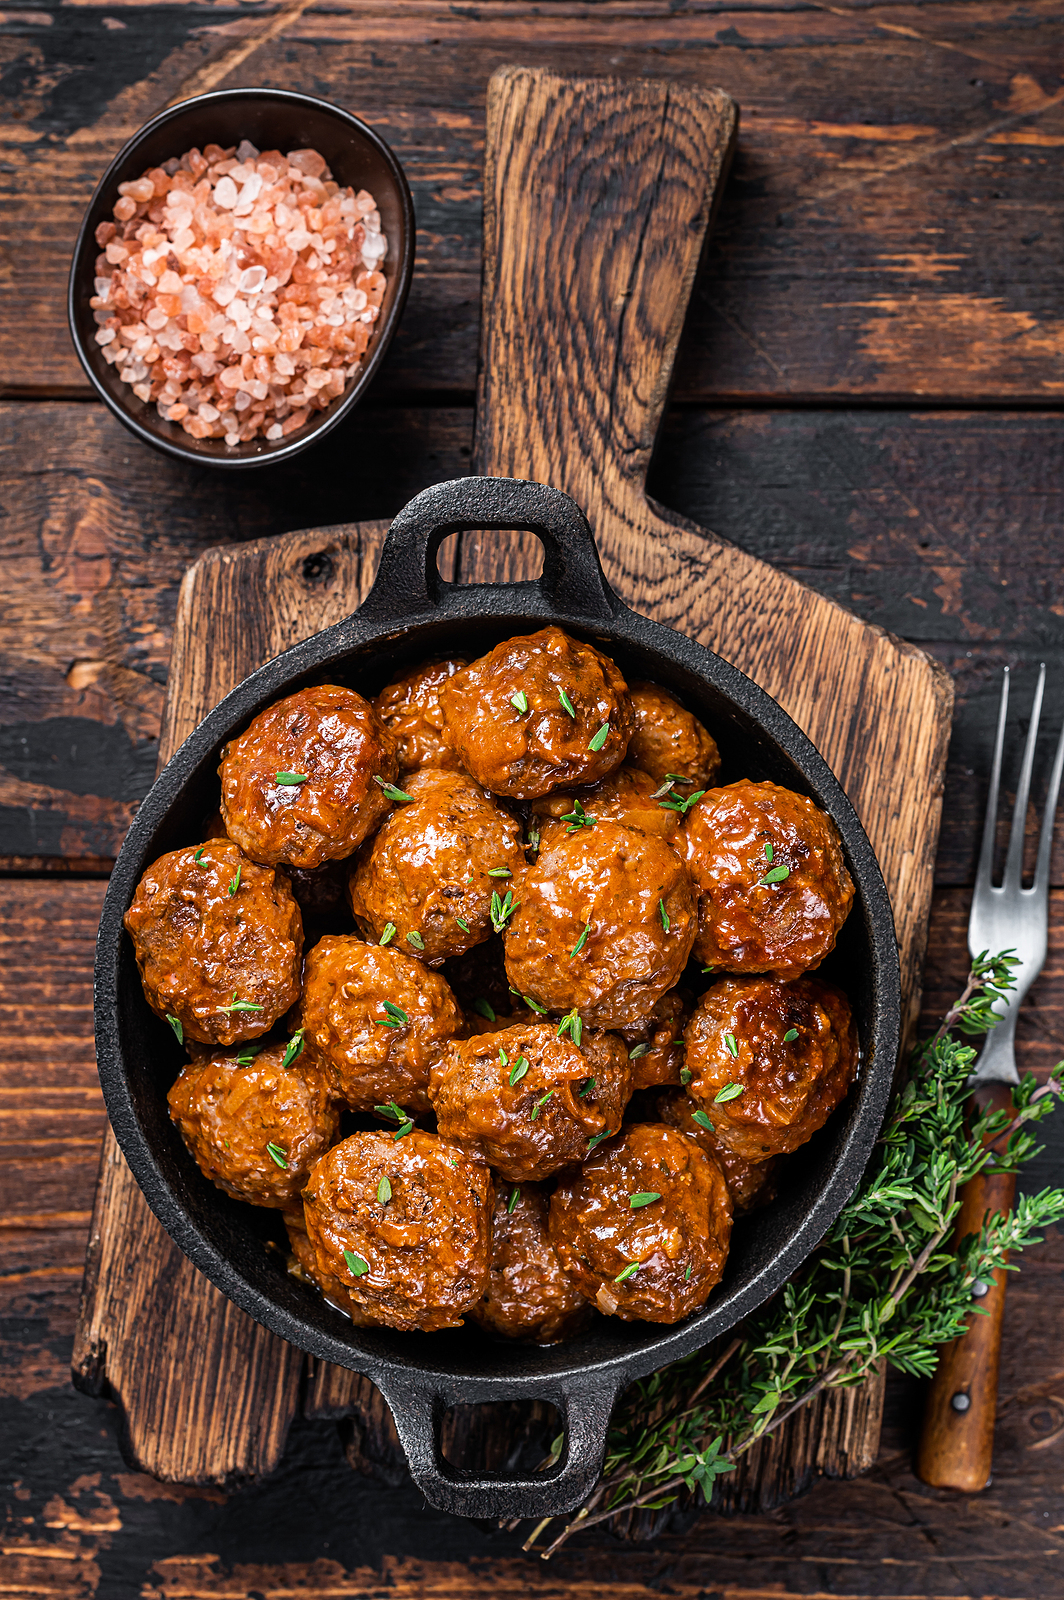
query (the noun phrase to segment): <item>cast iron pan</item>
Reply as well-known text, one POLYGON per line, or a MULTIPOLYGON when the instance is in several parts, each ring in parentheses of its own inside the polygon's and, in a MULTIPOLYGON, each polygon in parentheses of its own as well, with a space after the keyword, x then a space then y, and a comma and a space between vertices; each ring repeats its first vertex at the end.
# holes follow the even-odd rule
POLYGON ((391 525, 374 587, 358 613, 293 648, 249 676, 205 719, 170 761, 136 815, 111 878, 101 920, 96 967, 96 1028, 99 1070, 114 1132, 153 1211, 180 1248, 235 1303, 278 1335, 312 1355, 369 1376, 390 1404, 413 1477, 433 1506, 475 1518, 557 1515, 575 1507, 598 1478, 612 1406, 623 1386, 716 1338, 776 1291, 816 1245, 855 1186, 872 1150, 888 1096, 898 1043, 899 970, 891 907, 871 846, 844 792, 807 738, 774 702, 741 673, 687 638, 630 610, 608 587, 588 523, 576 505, 556 489, 518 480, 467 478, 432 487, 412 500, 391 525), (407 666, 437 652, 476 655, 514 633, 529 632, 554 622, 608 650, 626 674, 669 686, 709 725, 722 750, 724 778, 770 779, 812 796, 837 822, 857 892, 853 910, 825 971, 850 993, 861 1037, 861 1078, 829 1124, 790 1162, 790 1184, 770 1209, 738 1223, 724 1280, 701 1312, 675 1327, 600 1318, 583 1337, 545 1349, 496 1343, 473 1327, 431 1335, 360 1329, 285 1272, 281 1256, 264 1248, 274 1215, 229 1200, 199 1173, 169 1120, 165 1095, 184 1058, 169 1029, 147 1007, 122 919, 144 869, 162 853, 199 840, 202 820, 217 805, 219 748, 268 704, 312 682, 341 682, 371 695, 407 666), (566 1451, 554 1471, 516 1479, 480 1479, 453 1469, 439 1450, 439 1420, 450 1405, 522 1399, 546 1399, 562 1413, 566 1451), (533 582, 462 587, 441 581, 435 557, 445 535, 465 529, 530 530, 544 545, 543 575, 533 582))

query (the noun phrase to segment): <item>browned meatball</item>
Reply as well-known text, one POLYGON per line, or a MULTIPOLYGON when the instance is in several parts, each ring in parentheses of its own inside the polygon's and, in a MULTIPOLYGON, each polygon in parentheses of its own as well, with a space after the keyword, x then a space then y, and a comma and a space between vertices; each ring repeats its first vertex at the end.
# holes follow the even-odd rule
POLYGON ((548 1344, 573 1336, 588 1322, 592 1308, 562 1269, 548 1235, 548 1201, 541 1188, 526 1183, 520 1187, 504 1185, 496 1190, 491 1269, 486 1292, 470 1312, 471 1319, 489 1332, 510 1339, 548 1344))
POLYGON ((820 1128, 847 1093, 858 1065, 857 1035, 848 1001, 839 990, 810 977, 787 982, 770 977, 726 978, 712 985, 699 1001, 685 1029, 686 1067, 692 1074, 687 1092, 697 1101, 721 1143, 751 1162, 798 1148, 820 1128))
POLYGON ((284 875, 254 864, 229 840, 213 840, 164 855, 144 873, 124 922, 133 940, 145 995, 152 1009, 170 1019, 178 1036, 204 1043, 225 1045, 262 1036, 298 999, 303 937, 300 913, 284 875))
POLYGON ((673 1324, 703 1305, 722 1274, 728 1251, 732 1218, 730 1197, 719 1166, 690 1138, 663 1124, 638 1124, 596 1150, 579 1173, 562 1180, 551 1201, 550 1237, 563 1267, 583 1293, 605 1313, 623 1318, 673 1324))
POLYGON ((463 1016, 446 981, 416 960, 394 949, 368 945, 355 936, 326 936, 307 954, 299 1018, 315 1060, 320 1063, 333 1090, 355 1111, 368 1111, 381 1102, 397 1101, 406 1110, 428 1111, 427 1089, 430 1066, 445 1041, 463 1031, 463 1016))
POLYGON ((719 775, 721 763, 716 744, 706 728, 669 693, 658 685, 642 682, 631 686, 629 692, 635 725, 628 751, 628 764, 646 771, 659 785, 669 778, 688 780, 676 785, 676 792, 682 797, 712 784, 719 775))
POLYGON ((628 1046, 631 1067, 633 1093, 665 1085, 679 1085, 684 1064, 683 1029, 690 1006, 690 995, 674 988, 660 998, 649 1015, 637 1024, 617 1030, 628 1046))
POLYGON ((229 1055, 216 1054, 187 1064, 168 1093, 170 1114, 202 1172, 229 1195, 259 1206, 283 1208, 292 1204, 306 1184, 311 1165, 337 1140, 340 1119, 322 1076, 303 1054, 284 1066, 285 1057, 299 1049, 297 1044, 273 1044, 252 1055, 250 1045, 229 1055))
POLYGON ((623 1042, 614 1035, 582 1032, 579 1048, 568 1034, 560 1038, 553 1023, 529 1023, 451 1043, 432 1068, 429 1091, 441 1133, 480 1153, 504 1178, 517 1183, 542 1179, 570 1162, 582 1160, 597 1140, 619 1128, 630 1090, 630 1071, 623 1042))
POLYGON ((378 714, 395 741, 400 772, 406 774, 423 768, 454 769, 460 765, 457 756, 442 740, 443 715, 439 703, 440 686, 467 664, 464 658, 448 658, 425 664, 405 674, 382 690, 374 701, 378 714))
POLYGON ((268 865, 284 864, 309 870, 352 854, 392 807, 383 785, 393 786, 398 772, 393 740, 370 703, 353 690, 330 685, 306 688, 270 706, 256 717, 245 733, 224 747, 219 772, 222 788, 222 812, 227 831, 251 859, 268 865))
POLYGON ((563 793, 557 791, 533 803, 530 831, 539 826, 541 846, 558 829, 571 833, 600 821, 616 821, 674 841, 684 825, 673 798, 674 790, 662 795, 660 785, 647 773, 625 764, 598 784, 563 793))
POLYGON ((439 966, 447 957, 462 953, 491 936, 493 895, 501 906, 516 873, 524 864, 519 824, 466 774, 425 769, 404 781, 411 801, 396 809, 371 843, 364 846, 353 867, 349 888, 352 908, 358 924, 375 943, 392 927, 396 945, 432 966, 439 966))
POLYGON ((736 1153, 718 1139, 704 1124, 710 1119, 695 1100, 682 1090, 671 1090, 659 1098, 658 1111, 663 1121, 691 1137, 716 1160, 724 1176, 736 1215, 747 1213, 767 1205, 775 1197, 778 1174, 782 1158, 770 1157, 755 1163, 736 1153))
POLYGON ((784 978, 817 967, 834 946, 855 895, 844 861, 840 836, 832 820, 806 797, 767 782, 741 781, 709 792, 692 808, 687 821, 685 858, 699 890, 699 933, 694 952, 703 963, 730 972, 774 972, 784 978))
POLYGON ((462 766, 492 792, 516 798, 535 798, 561 785, 591 783, 615 769, 623 760, 632 726, 625 681, 615 664, 592 646, 575 639, 553 626, 533 634, 509 639, 447 681, 440 689, 445 741, 458 753, 462 766))
POLYGON ((452 1143, 416 1129, 400 1139, 385 1132, 356 1133, 335 1146, 314 1165, 303 1197, 306 1225, 314 1257, 309 1268, 328 1298, 360 1322, 384 1325, 406 1331, 456 1327, 485 1291, 490 1263, 493 1190, 488 1166, 452 1143))
POLYGON ((522 875, 514 895, 518 903, 510 920, 505 943, 506 971, 512 986, 551 1010, 566 1011, 576 1007, 587 1026, 624 1027, 647 1016, 660 996, 676 984, 686 964, 697 931, 695 890, 678 854, 662 839, 616 823, 602 822, 573 834, 554 834, 522 875))

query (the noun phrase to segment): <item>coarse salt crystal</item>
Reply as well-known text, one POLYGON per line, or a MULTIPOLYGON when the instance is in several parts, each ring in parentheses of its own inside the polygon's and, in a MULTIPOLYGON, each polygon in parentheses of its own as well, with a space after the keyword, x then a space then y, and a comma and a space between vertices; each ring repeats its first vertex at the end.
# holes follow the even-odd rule
POLYGON ((238 190, 231 176, 227 175, 218 180, 213 192, 213 198, 215 205, 229 212, 236 206, 238 198, 238 190))
POLYGON ((100 328, 94 336, 96 343, 101 346, 111 343, 116 338, 116 331, 112 328, 100 328))
POLYGON ((283 427, 278 423, 273 423, 266 431, 265 436, 268 441, 275 441, 283 438, 283 427))

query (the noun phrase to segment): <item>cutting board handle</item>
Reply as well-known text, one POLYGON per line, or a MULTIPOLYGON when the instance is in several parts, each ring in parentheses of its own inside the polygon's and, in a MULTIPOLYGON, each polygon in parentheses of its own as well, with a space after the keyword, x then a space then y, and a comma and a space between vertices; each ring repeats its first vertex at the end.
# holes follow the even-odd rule
POLYGON ((707 234, 733 148, 738 124, 738 109, 724 92, 656 79, 614 80, 565 78, 543 71, 508 66, 494 73, 488 87, 482 322, 474 460, 480 473, 533 479, 565 489, 599 527, 595 511, 604 499, 616 510, 642 504, 646 472, 671 380, 674 357, 707 234))

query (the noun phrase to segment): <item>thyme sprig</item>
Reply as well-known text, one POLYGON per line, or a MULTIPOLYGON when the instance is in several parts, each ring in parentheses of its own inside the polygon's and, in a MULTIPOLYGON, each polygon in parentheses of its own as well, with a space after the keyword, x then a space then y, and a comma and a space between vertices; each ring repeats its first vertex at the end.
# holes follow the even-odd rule
MULTIPOLYGON (((1040 1151, 1030 1127, 1050 1113, 1064 1093, 1064 1062, 1041 1088, 1029 1073, 1012 1092, 1012 1109, 970 1117, 968 1080, 977 1051, 962 1039, 984 1035, 998 1020, 993 1003, 1013 986, 1014 955, 984 953, 973 963, 963 993, 935 1034, 914 1053, 908 1080, 894 1098, 871 1163, 860 1185, 810 1259, 777 1295, 740 1327, 725 1349, 697 1352, 629 1388, 615 1414, 602 1479, 585 1503, 540 1552, 546 1559, 576 1532, 637 1508, 660 1511, 685 1491, 710 1499, 717 1478, 734 1470, 742 1456, 828 1388, 858 1385, 885 1359, 904 1373, 929 1377, 937 1365, 939 1345, 964 1333, 970 1313, 981 1311, 972 1287, 1002 1269, 1017 1270, 1008 1257, 1041 1240, 1042 1229, 1064 1218, 1064 1190, 1020 1196, 1012 1212, 988 1214, 979 1233, 953 1239, 962 1187, 992 1161, 999 1170, 1014 1171, 1040 1151)), ((524 1548, 535 1545, 552 1519, 538 1523, 524 1548)))

